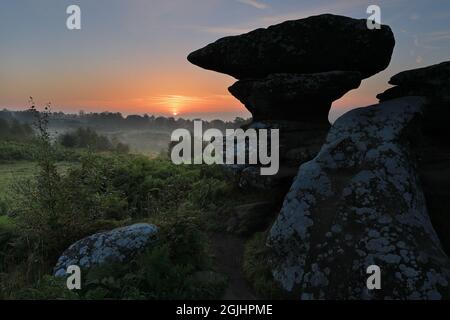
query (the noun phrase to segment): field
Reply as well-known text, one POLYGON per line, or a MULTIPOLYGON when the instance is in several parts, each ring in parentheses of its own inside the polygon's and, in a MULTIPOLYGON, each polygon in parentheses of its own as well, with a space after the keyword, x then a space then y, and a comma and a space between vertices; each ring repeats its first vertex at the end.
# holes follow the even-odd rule
MULTIPOLYGON (((18 162, 4 163, 0 163, 0 199, 4 199, 10 196, 12 191, 12 188, 15 182, 32 177, 34 175, 37 173, 37 163, 28 161, 16 161, 18 162)), ((58 164, 59 171, 63 172, 75 165, 74 163, 62 162, 58 164)))

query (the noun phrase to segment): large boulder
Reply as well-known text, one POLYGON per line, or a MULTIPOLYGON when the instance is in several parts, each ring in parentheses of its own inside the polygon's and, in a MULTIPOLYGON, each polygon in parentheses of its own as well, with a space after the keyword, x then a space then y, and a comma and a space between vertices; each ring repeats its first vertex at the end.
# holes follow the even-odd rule
POLYGON ((418 158, 418 169, 427 202, 429 213, 446 251, 450 254, 450 222, 448 214, 450 209, 450 128, 448 124, 450 116, 450 61, 426 67, 402 72, 392 77, 389 84, 396 85, 377 96, 381 101, 385 101, 412 94, 426 97, 428 101, 422 120, 422 135, 417 137, 417 145, 414 150, 418 158))
POLYGON ((299 299, 438 299, 450 297, 450 260, 444 252, 428 215, 425 199, 416 170, 416 164, 411 155, 410 145, 416 133, 415 129, 427 100, 421 97, 404 97, 373 106, 354 110, 339 118, 330 131, 325 144, 315 159, 302 165, 289 193, 286 197, 282 210, 271 230, 267 242, 273 253, 272 268, 274 277, 286 291, 299 299), (366 285, 368 277, 367 268, 372 265, 377 265, 381 268, 382 290, 369 290, 366 285))
POLYGON ((433 100, 450 103, 450 61, 449 61, 427 67, 405 71, 402 72, 392 77, 389 83, 395 86, 376 96, 382 101, 384 101, 404 96, 412 95, 419 96, 425 96, 433 99, 433 100))
POLYGON ((154 225, 142 223, 112 230, 108 232, 98 233, 78 241, 71 245, 60 257, 54 269, 54 276, 65 276, 67 268, 71 265, 75 265, 81 268, 88 268, 101 265, 108 263, 119 263, 127 260, 151 244, 157 239, 158 229, 154 225))
POLYGON ((238 36, 225 37, 209 45, 190 54, 188 58, 190 62, 203 68, 231 75, 237 79, 256 78, 263 78, 273 73, 312 73, 338 70, 343 71, 360 71, 363 78, 369 77, 385 69, 389 64, 395 43, 395 39, 391 30, 388 26, 382 25, 380 29, 368 30, 366 19, 355 19, 347 17, 329 14, 324 14, 299 20, 289 21, 264 29, 260 29, 238 36))
POLYGON ((447 146, 450 142, 450 126, 448 126, 448 120, 450 117, 450 61, 426 67, 402 72, 392 77, 389 83, 395 86, 376 96, 383 101, 411 95, 428 97, 429 103, 425 110, 424 119, 424 130, 425 134, 440 141, 447 146))
POLYGON ((328 123, 328 115, 332 102, 340 98, 346 93, 351 90, 359 87, 361 83, 361 73, 352 71, 334 71, 330 72, 307 74, 272 74, 263 79, 249 79, 239 81, 229 88, 230 93, 242 102, 252 114, 255 121, 289 119, 293 121, 311 118, 316 118, 328 123))

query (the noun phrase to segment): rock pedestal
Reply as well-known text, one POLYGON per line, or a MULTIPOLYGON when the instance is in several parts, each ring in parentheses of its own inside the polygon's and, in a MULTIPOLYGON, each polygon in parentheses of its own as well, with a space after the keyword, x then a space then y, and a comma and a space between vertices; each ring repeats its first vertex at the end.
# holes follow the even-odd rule
POLYGON ((315 119, 318 123, 322 121, 324 125, 328 124, 328 115, 332 102, 342 97, 344 94, 353 89, 358 88, 361 82, 361 73, 353 71, 334 71, 330 72, 307 74, 272 74, 262 79, 248 79, 239 81, 229 88, 230 93, 242 102, 252 114, 254 121, 286 120, 293 121, 300 121, 308 119, 315 119))
MULTIPOLYGON (((242 102, 252 114, 253 122, 250 127, 257 128, 280 129, 280 160, 282 168, 278 177, 272 178, 269 186, 280 188, 280 179, 290 181, 299 164, 311 159, 318 151, 329 128, 328 114, 333 102, 351 90, 359 87, 361 80, 385 69, 390 61, 395 42, 391 28, 383 25, 380 29, 368 30, 367 21, 329 14, 324 14, 303 19, 285 22, 265 29, 259 29, 242 35, 223 38, 188 55, 188 61, 203 68, 231 75, 240 80, 229 88, 230 93, 242 102)), ((266 181, 254 181, 255 176, 244 173, 254 170, 242 168, 240 180, 246 180, 246 184, 256 187, 266 185, 266 181)), ((261 180, 268 180, 262 176, 261 180)))
POLYGON ((260 176, 258 166, 229 166, 228 170, 241 187, 271 190, 276 207, 280 208, 283 196, 288 191, 299 165, 312 159, 319 151, 330 126, 328 116, 332 103, 350 90, 358 88, 362 80, 384 70, 389 64, 395 43, 394 37, 390 27, 382 25, 380 29, 369 30, 365 19, 357 19, 329 14, 325 14, 298 20, 289 21, 263 29, 259 29, 242 35, 223 38, 192 53, 187 57, 190 62, 203 68, 231 75, 239 80, 229 88, 230 93, 243 103, 253 116, 253 122, 245 128, 266 129, 279 129, 280 169, 276 176, 260 176))

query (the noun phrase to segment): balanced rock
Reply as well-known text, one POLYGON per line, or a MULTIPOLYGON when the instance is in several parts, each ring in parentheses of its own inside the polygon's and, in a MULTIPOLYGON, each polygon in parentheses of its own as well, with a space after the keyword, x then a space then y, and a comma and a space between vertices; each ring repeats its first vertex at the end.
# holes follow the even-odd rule
POLYGON ((229 88, 230 93, 242 102, 252 114, 254 121, 267 120, 277 120, 288 119, 292 121, 306 119, 313 117, 328 122, 328 115, 332 102, 338 99, 351 90, 359 87, 361 80, 361 73, 352 71, 334 71, 330 72, 307 74, 272 74, 263 79, 249 79, 239 81, 229 88))
POLYGON ((426 203, 410 148, 411 142, 416 136, 415 126, 427 101, 421 97, 404 97, 370 107, 353 110, 338 119, 329 132, 326 142, 315 159, 302 165, 289 193, 286 197, 282 210, 271 230, 268 239, 268 244, 273 253, 272 266, 273 276, 287 292, 299 299, 441 299, 450 297, 450 260, 444 252, 428 215, 426 203), (366 283, 368 278, 367 268, 373 265, 380 266, 382 285, 381 290, 368 290, 366 283))
POLYGON ((188 58, 190 62, 203 68, 231 75, 237 79, 262 78, 274 73, 311 73, 333 71, 359 71, 364 79, 385 69, 390 62, 395 42, 392 31, 388 26, 382 25, 380 29, 371 30, 367 28, 367 19, 360 20, 347 17, 329 14, 324 14, 299 20, 289 21, 264 29, 260 29, 238 36, 225 37, 209 45, 190 54, 188 58))
POLYGON ((258 168, 251 167, 232 168, 240 185, 255 186, 273 190, 287 190, 299 165, 315 156, 320 148, 330 127, 328 115, 332 102, 338 99, 351 90, 359 87, 362 79, 369 77, 385 69, 389 64, 395 43, 393 33, 389 27, 383 25, 380 29, 370 30, 367 26, 367 21, 329 14, 325 14, 298 20, 289 21, 263 29, 258 29, 243 35, 223 38, 190 54, 187 60, 203 68, 231 75, 241 80, 229 88, 230 92, 246 106, 253 116, 253 123, 246 128, 261 128, 279 130, 280 170, 278 176, 268 178, 254 175, 258 168))
POLYGON ((156 226, 142 223, 112 230, 108 232, 98 233, 78 241, 71 245, 59 258, 54 271, 54 276, 65 276, 68 266, 75 265, 81 268, 88 268, 109 263, 119 263, 127 260, 155 241, 157 237, 158 230, 156 226))

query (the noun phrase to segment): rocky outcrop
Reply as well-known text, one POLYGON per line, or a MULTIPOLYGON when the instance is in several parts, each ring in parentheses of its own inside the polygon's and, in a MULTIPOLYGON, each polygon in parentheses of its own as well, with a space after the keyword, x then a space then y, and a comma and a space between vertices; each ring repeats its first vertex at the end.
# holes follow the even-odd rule
POLYGON ((299 165, 315 156, 320 148, 329 129, 328 115, 333 101, 339 98, 352 89, 359 87, 361 80, 385 69, 389 64, 395 43, 393 33, 387 25, 378 30, 368 30, 367 21, 329 14, 324 14, 303 19, 285 22, 265 29, 259 29, 243 35, 223 38, 192 53, 188 57, 189 61, 203 68, 231 75, 240 80, 230 87, 229 91, 246 106, 253 116, 253 123, 245 128, 279 129, 280 138, 280 172, 274 177, 267 178, 252 174, 257 170, 253 167, 232 167, 241 185, 264 186, 263 189, 287 190, 299 165))
POLYGON ((402 72, 392 77, 389 84, 396 85, 378 96, 381 102, 411 94, 423 96, 428 100, 421 120, 422 124, 422 133, 418 135, 415 140, 414 152, 418 160, 418 170, 426 198, 430 216, 447 253, 450 254, 450 223, 448 214, 450 210, 450 127, 448 123, 450 116, 450 61, 431 66, 402 72))
POLYGON ((393 34, 389 27, 383 25, 380 30, 369 30, 365 19, 358 20, 347 17, 329 14, 324 14, 299 20, 289 21, 264 29, 258 29, 246 34, 224 38, 190 54, 188 58, 190 62, 203 68, 231 75, 237 79, 264 78, 271 74, 278 73, 307 73, 324 72, 337 70, 344 71, 360 71, 364 79, 385 69, 389 64, 395 42, 393 34))
POLYGON ((449 106, 450 102, 450 62, 444 62, 439 64, 423 68, 406 71, 400 73, 392 77, 389 83, 395 86, 376 96, 382 101, 385 101, 400 97, 412 95, 428 97, 429 103, 424 114, 423 124, 424 134, 448 144, 450 143, 450 128, 447 121, 450 117, 450 110, 449 106))
POLYGON ((389 83, 395 86, 376 96, 382 101, 384 101, 400 97, 413 95, 418 96, 425 96, 435 101, 450 103, 450 61, 423 68, 406 71, 400 73, 392 77, 389 83))
POLYGON ((281 212, 270 232, 268 243, 273 253, 272 261, 274 277, 287 292, 300 299, 438 299, 450 297, 450 261, 444 252, 429 218, 425 199, 411 152, 411 144, 415 137, 418 121, 426 104, 426 99, 419 97, 403 97, 374 106, 353 110, 338 119, 328 134, 326 142, 317 156, 311 161, 303 164, 286 198, 281 212), (367 267, 377 265, 381 268, 382 290, 368 290, 366 284, 368 276, 367 267))
POLYGON ((332 102, 340 98, 346 93, 351 90, 359 87, 361 83, 361 73, 352 71, 335 71, 331 72, 308 74, 272 74, 263 79, 249 80, 242 80, 237 82, 229 88, 230 93, 242 102, 252 114, 254 121, 269 120, 279 120, 288 119, 292 121, 312 118, 316 118, 328 122, 328 115, 332 102))
POLYGON ((54 269, 54 276, 65 276, 68 266, 75 265, 83 269, 108 263, 116 263, 126 261, 155 241, 157 237, 158 231, 157 226, 142 223, 112 230, 108 232, 98 233, 78 241, 71 245, 62 255, 59 259, 54 269))

